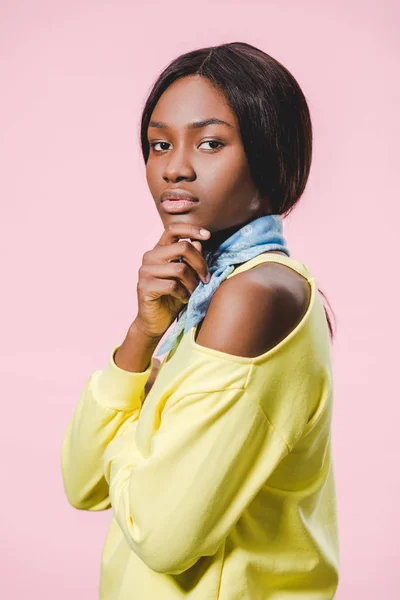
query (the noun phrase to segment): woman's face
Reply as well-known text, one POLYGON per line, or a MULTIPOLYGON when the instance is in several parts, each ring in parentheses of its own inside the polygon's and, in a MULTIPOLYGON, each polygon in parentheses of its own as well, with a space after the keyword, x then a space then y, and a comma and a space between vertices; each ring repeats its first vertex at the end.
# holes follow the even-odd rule
POLYGON ((268 201, 260 199, 250 174, 241 139, 236 115, 227 104, 223 95, 214 88, 207 78, 199 76, 189 76, 175 81, 161 96, 152 114, 148 129, 150 152, 146 167, 146 177, 148 185, 165 228, 170 222, 175 221, 203 226, 212 233, 247 222, 271 212, 268 201), (163 192, 177 189, 188 192, 199 199, 186 212, 171 214, 164 211, 159 198, 163 192), (210 124, 197 128, 187 128, 190 123, 211 118, 217 118, 227 123, 210 124))

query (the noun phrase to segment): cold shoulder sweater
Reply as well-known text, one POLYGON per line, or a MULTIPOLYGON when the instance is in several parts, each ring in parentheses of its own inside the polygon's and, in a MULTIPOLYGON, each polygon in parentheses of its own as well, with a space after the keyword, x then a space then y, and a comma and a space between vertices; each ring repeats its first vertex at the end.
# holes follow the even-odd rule
POLYGON ((326 600, 334 598, 339 575, 339 541, 331 437, 333 386, 329 332, 316 281, 306 266, 292 258, 270 252, 255 257, 234 269, 229 277, 269 260, 283 264, 306 277, 311 289, 310 303, 301 321, 280 343, 261 355, 252 358, 233 355, 198 345, 195 325, 163 359, 156 379, 144 403, 145 387, 153 368, 153 357, 145 372, 127 372, 116 365, 113 358, 119 346, 113 347, 105 367, 89 375, 63 437, 61 462, 65 493, 71 505, 80 510, 101 511, 112 507, 112 517, 102 553, 99 587, 99 600, 305 600, 326 600))

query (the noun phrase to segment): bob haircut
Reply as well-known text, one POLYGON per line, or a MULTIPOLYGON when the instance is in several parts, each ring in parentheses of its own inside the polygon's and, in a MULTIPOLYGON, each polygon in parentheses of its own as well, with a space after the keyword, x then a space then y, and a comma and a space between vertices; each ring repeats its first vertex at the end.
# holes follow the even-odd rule
MULTIPOLYGON (((223 94, 228 104, 237 117, 241 137, 251 176, 261 196, 270 200, 272 212, 285 217, 293 210, 303 193, 310 173, 312 154, 312 123, 306 99, 296 79, 280 62, 256 47, 244 42, 233 42, 194 50, 176 57, 161 73, 152 87, 144 106, 141 119, 140 138, 143 157, 146 165, 149 156, 148 127, 152 114, 161 95, 174 81, 188 76, 199 75, 208 79, 219 93, 223 94)), ((325 312, 332 340, 333 328, 326 307, 325 312)))

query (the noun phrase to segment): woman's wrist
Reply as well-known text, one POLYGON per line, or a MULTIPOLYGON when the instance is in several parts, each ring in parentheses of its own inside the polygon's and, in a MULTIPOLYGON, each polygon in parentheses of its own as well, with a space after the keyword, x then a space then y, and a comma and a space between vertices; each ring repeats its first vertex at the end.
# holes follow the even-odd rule
POLYGON ((153 338, 147 335, 143 332, 135 321, 130 326, 123 342, 114 355, 114 361, 119 368, 132 372, 144 372, 149 366, 151 359, 158 344, 162 336, 153 338))

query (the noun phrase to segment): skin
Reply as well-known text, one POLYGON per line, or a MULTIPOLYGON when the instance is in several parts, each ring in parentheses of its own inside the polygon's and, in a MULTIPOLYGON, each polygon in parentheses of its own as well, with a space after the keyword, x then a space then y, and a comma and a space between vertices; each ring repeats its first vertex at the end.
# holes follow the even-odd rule
MULTIPOLYGON (((214 250, 226 239, 245 224, 260 216, 271 214, 270 200, 260 195, 251 177, 235 114, 228 105, 222 93, 214 88, 208 80, 200 76, 192 76, 176 80, 161 96, 152 114, 148 130, 148 140, 152 145, 146 167, 146 180, 165 229, 173 220, 203 227, 211 232, 210 238, 202 243, 203 250, 214 250), (188 212, 180 214, 168 214, 162 210, 159 199, 163 191, 176 188, 184 190, 200 199, 188 212), (209 124, 202 128, 188 129, 187 123, 215 116, 231 125, 209 124), (162 122, 166 127, 153 126, 154 122, 162 122)), ((264 263, 224 281, 215 293, 210 303, 206 316, 196 329, 196 343, 227 353, 252 357, 265 352, 285 337, 301 319, 307 309, 309 298, 309 285, 303 277, 288 267, 277 263, 264 263), (237 322, 242 324, 239 337, 237 330, 237 322), (251 301, 252 310, 247 310, 251 301)), ((284 252, 272 251, 278 255, 284 252)))
POLYGON ((215 249, 221 242, 246 223, 271 212, 269 198, 261 198, 251 177, 235 113, 230 109, 221 93, 217 91, 207 79, 200 76, 191 76, 175 81, 161 96, 153 112, 148 130, 148 140, 152 145, 146 167, 146 179, 164 227, 174 220, 202 226, 211 232, 210 239, 202 243, 203 249, 215 249), (160 195, 164 190, 178 188, 189 192, 198 198, 199 202, 184 214, 167 214, 162 210, 159 200, 160 195), (210 124, 200 129, 185 129, 187 123, 209 117, 215 117, 227 122, 231 127, 221 124, 210 124), (166 129, 150 126, 154 121, 166 123, 166 129))

